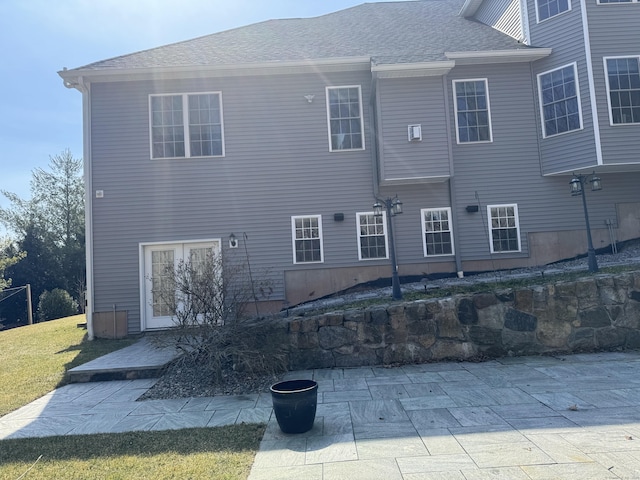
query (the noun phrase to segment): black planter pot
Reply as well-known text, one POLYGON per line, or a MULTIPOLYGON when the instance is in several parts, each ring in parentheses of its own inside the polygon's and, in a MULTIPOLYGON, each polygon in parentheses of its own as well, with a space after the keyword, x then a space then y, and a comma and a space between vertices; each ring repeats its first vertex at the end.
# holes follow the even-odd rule
POLYGON ((270 389, 271 390, 273 406, 277 421, 280 428, 284 433, 303 433, 311 429, 314 423, 317 404, 317 394, 318 386, 317 382, 310 380, 291 380, 274 384, 270 389))

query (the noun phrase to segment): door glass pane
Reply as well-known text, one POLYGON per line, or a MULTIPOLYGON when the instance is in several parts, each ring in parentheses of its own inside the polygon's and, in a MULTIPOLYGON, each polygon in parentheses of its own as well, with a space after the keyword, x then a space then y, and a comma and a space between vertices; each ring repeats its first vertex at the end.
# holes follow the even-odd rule
POLYGON ((174 264, 175 254, 174 250, 164 250, 160 251, 151 251, 152 273, 152 298, 153 316, 167 316, 171 315, 171 299, 169 296, 172 275, 174 264))

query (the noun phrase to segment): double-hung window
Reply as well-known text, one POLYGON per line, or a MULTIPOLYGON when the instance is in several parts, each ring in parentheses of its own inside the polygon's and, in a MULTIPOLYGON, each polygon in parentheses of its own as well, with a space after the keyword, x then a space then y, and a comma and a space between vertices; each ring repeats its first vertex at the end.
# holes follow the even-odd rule
POLYGON ((451 208, 447 208, 431 209, 421 209, 424 255, 426 257, 446 255, 451 255, 454 253, 452 229, 451 218, 451 208))
POLYGON ((293 264, 306 263, 319 263, 323 262, 322 225, 321 215, 312 215, 310 216, 294 216, 291 218, 293 249, 293 264))
POLYGON ((487 79, 479 79, 477 80, 456 80, 453 82, 454 90, 454 102, 456 114, 456 134, 458 143, 481 142, 492 142, 492 137, 487 79))
POLYGON ((607 85, 609 96, 610 120, 611 125, 640 123, 640 57, 628 57, 624 58, 605 58, 607 85))
POLYGON ((581 111, 576 63, 550 71, 538 74, 538 84, 543 133, 544 138, 576 130, 582 129, 581 111))
POLYGON ((519 252, 521 250, 520 243, 520 235, 518 213, 518 208, 515 203, 510 205, 488 205, 487 209, 489 225, 489 229, 491 236, 490 249, 491 253, 519 252))
POLYGON ((353 150, 360 150, 364 149, 363 125, 363 117, 360 86, 348 86, 344 87, 326 87, 328 126, 330 147, 330 151, 353 150))
POLYGON ((540 22, 560 14, 571 9, 571 0, 536 0, 536 5, 537 21, 540 22))
POLYGON ((155 95, 150 96, 151 159, 165 158, 187 158, 224 156, 224 144, 222 106, 221 94, 217 92, 211 93, 155 95))
POLYGON ((356 213, 357 220, 359 252, 359 260, 380 259, 384 259, 388 258, 387 247, 386 224, 386 215, 376 216, 371 212, 366 213, 356 213))

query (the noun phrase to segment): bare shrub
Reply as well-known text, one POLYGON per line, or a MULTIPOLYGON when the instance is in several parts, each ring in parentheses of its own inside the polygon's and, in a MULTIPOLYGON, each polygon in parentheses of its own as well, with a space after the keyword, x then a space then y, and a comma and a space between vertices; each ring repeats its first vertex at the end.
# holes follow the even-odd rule
POLYGON ((261 299, 267 299, 272 289, 265 272, 257 282, 248 274, 248 264, 223 262, 222 255, 209 252, 205 255, 193 256, 187 261, 180 261, 175 268, 171 267, 158 279, 152 279, 154 295, 159 302, 154 306, 162 309, 173 318, 175 326, 168 335, 162 337, 184 354, 182 358, 209 370, 217 383, 222 380, 224 371, 232 370, 245 372, 251 375, 275 375, 287 370, 287 355, 279 345, 265 345, 260 341, 267 324, 254 314, 259 300, 256 292, 260 292, 261 299))

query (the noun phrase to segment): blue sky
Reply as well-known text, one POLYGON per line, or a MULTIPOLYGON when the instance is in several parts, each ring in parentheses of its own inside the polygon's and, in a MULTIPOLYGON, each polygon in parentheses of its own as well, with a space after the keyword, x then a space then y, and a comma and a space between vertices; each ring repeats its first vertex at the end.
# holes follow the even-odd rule
MULTIPOLYGON (((78 91, 66 89, 57 73, 62 67, 75 68, 97 61, 270 19, 317 16, 364 3, 363 0, 29 0, 0 0, 0 44, 2 48, 0 59, 0 89, 3 93, 0 109, 0 190, 7 190, 27 199, 30 195, 29 184, 32 169, 47 166, 50 157, 68 148, 77 159, 82 157, 82 126, 81 95, 78 91)), ((7 207, 6 199, 0 195, 0 206, 7 207)))

